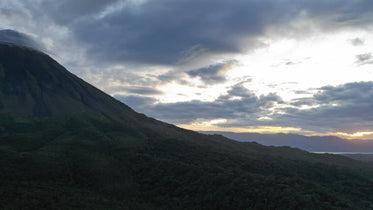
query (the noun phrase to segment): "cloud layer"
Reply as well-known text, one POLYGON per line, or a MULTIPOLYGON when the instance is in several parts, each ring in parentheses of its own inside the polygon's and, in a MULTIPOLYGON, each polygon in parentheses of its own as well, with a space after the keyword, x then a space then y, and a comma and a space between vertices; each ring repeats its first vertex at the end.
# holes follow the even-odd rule
MULTIPOLYGON (((154 117, 174 123, 189 123, 201 120, 226 119, 220 126, 246 127, 251 126, 287 126, 322 132, 342 130, 352 131, 373 128, 370 108, 372 104, 372 82, 350 83, 338 86, 326 86, 319 88, 319 92, 313 95, 314 90, 300 89, 295 93, 313 96, 286 101, 276 92, 281 85, 275 81, 270 81, 274 91, 261 94, 244 86, 241 82, 258 80, 250 73, 263 70, 254 66, 241 70, 246 72, 242 77, 231 78, 227 76, 231 71, 241 64, 237 57, 255 52, 284 39, 299 41, 317 35, 325 36, 345 30, 372 28, 373 10, 373 2, 369 0, 298 1, 294 0, 234 0, 230 1, 222 0, 84 0, 80 1, 66 0, 26 0, 22 1, 0 1, 0 26, 18 30, 39 39, 48 52, 52 52, 57 59, 75 73, 138 110, 154 117), (168 94, 167 86, 193 88, 195 95, 202 94, 200 98, 174 103, 161 103, 161 97, 168 94), (200 99, 204 93, 216 88, 217 93, 209 94, 209 101, 200 99)), ((344 40, 354 51, 351 58, 351 66, 366 72, 373 62, 373 56, 369 47, 370 37, 354 34, 344 40)), ((313 62, 312 55, 292 59, 284 57, 283 62, 273 61, 269 58, 263 62, 281 64, 270 67, 280 70, 272 74, 281 76, 281 69, 301 75, 296 69, 313 62), (297 62, 307 58, 307 62, 297 62)), ((0 31, 0 40, 20 43, 40 49, 29 37, 14 31, 0 31)), ((328 84, 328 78, 324 78, 324 85, 328 84)), ((183 92, 174 90, 175 95, 183 92)), ((291 80, 282 82, 300 82, 291 80)))
POLYGON ((240 84, 233 86, 229 91, 212 102, 195 101, 161 104, 155 104, 153 99, 147 98, 130 96, 126 97, 117 97, 118 99, 135 107, 138 107, 138 111, 145 112, 152 116, 178 124, 186 124, 198 121, 206 121, 216 119, 226 119, 227 121, 218 125, 224 127, 238 127, 261 126, 276 126, 302 128, 306 131, 335 132, 343 131, 348 132, 355 132, 363 130, 370 130, 373 126, 373 82, 362 82, 358 83, 350 83, 334 87, 332 86, 327 86, 320 88, 318 93, 309 98, 300 98, 288 103, 284 102, 280 97, 275 94, 262 95, 258 97, 249 90, 240 84), (302 105, 314 106, 314 108, 303 109, 302 105))
POLYGON ((207 84, 211 84, 222 83, 226 81, 226 77, 225 77, 224 73, 232 69, 237 65, 237 61, 228 61, 228 62, 211 65, 207 67, 201 68, 187 72, 187 74, 191 77, 196 77, 200 78, 203 82, 207 84))
MULTIPOLYGON (((219 0, 159 0, 155 1, 115 0, 73 1, 41 0, 36 2, 32 1, 24 1, 22 7, 34 19, 53 20, 55 24, 68 28, 74 38, 85 45, 90 56, 103 62, 129 62, 161 64, 171 65, 210 55, 216 55, 228 53, 241 53, 264 45, 260 38, 264 35, 274 36, 303 34, 316 30, 335 30, 345 27, 359 27, 371 24, 373 3, 367 0, 349 1, 345 0, 333 1, 304 1, 286 0, 282 1, 272 0, 259 1, 255 0, 244 1, 238 0, 231 1, 219 0), (276 34, 267 34, 269 29, 275 30, 276 34), (293 25, 297 21, 302 21, 306 24, 293 25), (47 16, 43 19, 41 13, 47 16)), ((9 10, 4 10, 1 14, 9 16, 9 10)))
POLYGON ((299 99, 299 101, 306 101, 310 105, 316 105, 319 107, 303 110, 298 107, 285 109, 286 115, 276 115, 277 121, 292 122, 288 124, 292 126, 299 125, 303 127, 308 127, 309 130, 325 130, 356 132, 363 130, 370 130, 373 126, 373 110, 370 108, 373 107, 373 82, 360 82, 358 83, 349 83, 335 87, 331 86, 327 86, 320 88, 320 92, 316 94, 311 98, 299 99))
MULTIPOLYGON (((145 97, 145 98, 130 96, 125 97, 121 96, 117 96, 116 98, 139 109, 136 110, 143 112, 148 113, 152 116, 172 122, 177 124, 194 122, 198 119, 204 119, 229 118, 230 120, 245 119, 254 119, 260 117, 263 112, 268 112, 268 110, 278 104, 283 102, 280 97, 275 94, 272 94, 257 96, 241 84, 237 84, 231 88, 228 92, 222 95, 212 102, 205 102, 196 100, 187 102, 167 103, 163 103, 154 104, 154 100, 145 97)), ((251 124, 250 121, 246 121, 246 125, 251 124)))

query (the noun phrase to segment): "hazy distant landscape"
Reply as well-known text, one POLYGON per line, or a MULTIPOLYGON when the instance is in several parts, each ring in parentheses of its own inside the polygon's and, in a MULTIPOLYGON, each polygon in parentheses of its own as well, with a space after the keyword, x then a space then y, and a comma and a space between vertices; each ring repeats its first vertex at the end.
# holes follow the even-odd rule
POLYGON ((270 146, 287 146, 304 150, 315 153, 324 154, 322 153, 337 154, 345 156, 358 160, 366 161, 370 162, 373 161, 373 140, 367 140, 345 139, 333 136, 305 136, 293 134, 270 134, 248 133, 218 132, 220 131, 203 131, 200 133, 211 134, 219 134, 231 139, 243 142, 256 142, 263 145, 270 146))
POLYGON ((259 209, 341 209, 352 210, 373 209, 373 22, 373 3, 367 0, 345 1, 285 1, 163 0, 80 0, 0 1, 0 209, 259 209))
POLYGON ((373 141, 371 140, 345 139, 333 136, 305 136, 293 134, 270 134, 248 133, 218 132, 220 131, 211 131, 207 132, 201 132, 208 134, 219 134, 231 139, 244 142, 256 142, 264 145, 271 146, 286 146, 298 148, 304 150, 311 152, 315 152, 346 153, 373 153, 373 141))

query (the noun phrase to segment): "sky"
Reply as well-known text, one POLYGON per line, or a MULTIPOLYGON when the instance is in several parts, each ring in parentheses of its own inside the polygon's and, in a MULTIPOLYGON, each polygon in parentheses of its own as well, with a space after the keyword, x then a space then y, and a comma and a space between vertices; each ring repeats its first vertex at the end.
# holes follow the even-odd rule
POLYGON ((16 34, 21 35, 32 41, 31 46, 42 49, 73 73, 136 110, 149 116, 187 129, 270 133, 294 133, 306 135, 335 135, 347 138, 373 139, 373 2, 369 0, 180 0, 25 0, 1 0, 0 5, 0 40, 16 34))

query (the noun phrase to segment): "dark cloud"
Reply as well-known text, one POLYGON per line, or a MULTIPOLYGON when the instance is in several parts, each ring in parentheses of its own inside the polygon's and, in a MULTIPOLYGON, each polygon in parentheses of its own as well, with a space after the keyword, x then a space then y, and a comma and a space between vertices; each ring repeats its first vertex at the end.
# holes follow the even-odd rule
POLYGON ((2 16, 9 19, 15 18, 19 18, 23 15, 18 14, 20 13, 11 9, 5 8, 0 8, 0 16, 2 16))
POLYGON ((310 94, 312 93, 308 90, 295 90, 294 93, 297 94, 310 94))
POLYGON ((358 38, 356 38, 349 40, 352 45, 355 46, 360 46, 365 44, 365 41, 364 40, 357 37, 358 38))
POLYGON ((125 8, 100 19, 88 18, 71 25, 77 38, 90 45, 90 51, 96 58, 104 58, 113 61, 132 61, 153 63, 170 64, 192 57, 197 57, 204 54, 238 53, 249 48, 254 48, 262 44, 255 38, 263 34, 267 26, 285 24, 299 17, 302 12, 315 19, 328 20, 327 28, 344 26, 350 24, 356 25, 368 23, 367 18, 371 18, 372 3, 365 1, 355 1, 351 3, 344 1, 314 1, 307 3, 303 1, 260 1, 184 0, 175 1, 169 0, 161 0, 157 1, 149 1, 136 8, 125 8))
POLYGON ((271 66, 274 67, 287 66, 291 66, 296 65, 302 62, 296 61, 286 60, 282 62, 271 66))
MULTIPOLYGON (((212 85, 226 82, 226 77, 225 73, 233 69, 239 65, 238 61, 232 60, 220 63, 214 64, 204 67, 192 70, 183 70, 175 69, 155 77, 160 81, 161 84, 170 83, 176 83, 182 85, 191 86, 195 88, 196 84, 190 81, 190 78, 197 78, 201 80, 205 85, 212 85)), ((251 81, 251 79, 244 80, 247 82, 251 81)))
POLYGON ((266 126, 299 127, 306 130, 321 132, 346 132, 369 131, 373 128, 373 82, 358 82, 356 83, 349 83, 338 86, 326 86, 319 89, 319 92, 308 98, 300 98, 290 103, 293 107, 277 108, 271 113, 262 109, 254 115, 243 115, 243 117, 231 118, 225 126, 233 126, 244 127, 249 125, 266 126), (265 116, 271 118, 271 120, 263 121, 256 120, 258 116, 265 116), (314 107, 307 109, 302 108, 304 105, 314 107))
POLYGON ((139 96, 133 95, 123 95, 117 94, 119 95, 114 95, 113 97, 129 106, 139 112, 146 112, 146 108, 143 108, 149 106, 156 102, 156 100, 150 97, 139 96))
POLYGON ((144 95, 162 95, 163 93, 163 92, 154 88, 144 87, 129 87, 127 90, 127 92, 135 94, 144 95))
POLYGON ((358 101, 359 100, 364 99, 363 101, 369 100, 370 101, 371 99, 365 97, 369 97, 372 93, 373 95, 373 87, 371 82, 361 82, 359 83, 348 83, 344 85, 333 87, 335 86, 327 86, 320 88, 320 92, 314 95, 314 97, 317 103, 321 104, 330 103, 354 103, 358 101))
POLYGON ((163 84, 165 84, 175 82, 178 84, 184 85, 193 86, 191 83, 186 80, 188 76, 187 75, 187 74, 181 71, 169 71, 169 72, 156 76, 157 79, 163 84))
POLYGON ((208 120, 222 118, 228 121, 218 126, 227 127, 270 126, 295 127, 300 127, 305 130, 321 132, 354 132, 367 130, 371 130, 373 126, 373 82, 360 82, 358 83, 349 83, 335 87, 331 86, 322 87, 319 92, 308 98, 301 98, 293 101, 283 108, 278 108, 278 104, 287 105, 280 97, 275 94, 271 94, 258 96, 240 84, 233 86, 227 93, 222 95, 214 101, 210 102, 196 101, 169 103, 155 103, 154 99, 147 97, 132 96, 126 97, 116 97, 120 100, 134 107, 135 109, 153 117, 177 124, 189 123, 200 120, 208 120), (300 108, 305 105, 313 107, 309 109, 300 108), (270 120, 258 120, 262 117, 268 117, 270 120))
POLYGON ((303 19, 311 24, 299 24, 303 26, 308 26, 323 30, 334 30, 343 27, 359 27, 371 24, 373 4, 370 0, 358 0, 354 1, 342 0, 327 1, 321 0, 307 1, 285 0, 268 0, 264 1, 252 0, 245 1, 239 0, 228 1, 224 0, 168 0, 146 1, 122 0, 84 0, 80 1, 66 0, 62 1, 52 0, 42 0, 38 1, 26 0, 21 2, 22 6, 16 5, 32 17, 28 18, 42 26, 52 20, 59 26, 65 28, 74 40, 80 43, 78 48, 85 48, 90 59, 100 63, 121 63, 160 64, 173 65, 196 59, 204 60, 204 58, 214 55, 220 55, 228 53, 239 53, 248 51, 264 45, 261 41, 263 36, 281 36, 281 32, 293 37, 297 34, 306 34, 307 29, 294 27, 293 20, 303 19), (267 34, 269 28, 274 30, 267 34))
POLYGON ((33 40, 31 37, 23 33, 18 32, 13 30, 5 29, 7 30, 0 30, 0 43, 4 43, 16 45, 30 48, 41 51, 43 51, 43 49, 42 45, 33 40))
POLYGON ((275 115, 273 117, 277 123, 289 126, 301 127, 306 129, 320 131, 349 131, 353 132, 367 130, 371 130, 373 126, 373 82, 361 82, 357 83, 349 83, 335 87, 331 86, 322 87, 319 92, 315 94, 312 98, 307 98, 299 99, 291 105, 297 106, 308 105, 316 107, 310 109, 288 108, 281 110, 287 114, 275 115))
POLYGON ((109 92, 125 92, 130 94, 147 95, 162 95, 163 93, 163 92, 154 88, 147 87, 133 86, 111 86, 106 90, 109 92))
POLYGON ((205 84, 213 84, 222 83, 226 81, 226 79, 224 73, 234 68, 237 63, 236 61, 228 61, 228 62, 212 65, 211 65, 207 67, 194 70, 187 72, 188 75, 192 77, 197 77, 201 79, 205 84))
MULTIPOLYGON (((308 98, 300 98, 288 103, 294 107, 277 108, 270 116, 273 120, 266 122, 255 122, 259 125, 274 125, 286 127, 299 127, 305 130, 308 130, 320 132, 337 132, 341 131, 346 132, 353 132, 371 130, 373 126, 373 82, 358 82, 356 83, 349 83, 338 86, 326 86, 319 89, 319 92, 308 98), (314 108, 305 109, 302 107, 306 105, 314 108)), ((243 119, 236 121, 236 126, 245 126, 245 121, 243 119)), ((251 119, 246 119, 247 121, 251 119)))
POLYGON ((297 107, 308 106, 316 105, 315 104, 315 103, 313 99, 311 98, 297 98, 299 99, 292 100, 290 103, 290 105, 297 107))
POLYGON ((289 61, 284 64, 286 65, 295 65, 297 63, 290 61, 289 61))
POLYGON ((42 7, 46 9, 45 12, 49 14, 56 22, 63 25, 67 24, 68 25, 80 18, 87 16, 91 16, 93 14, 98 14, 114 3, 120 2, 120 0, 80 0, 78 1, 74 0, 52 1, 42 1, 42 7))
MULTIPOLYGON (((110 62, 121 62, 125 61, 167 64, 171 64, 200 54, 236 52, 240 52, 245 49, 241 42, 247 41, 249 35, 253 39, 263 32, 267 24, 286 22, 291 17, 300 12, 291 4, 283 4, 277 1, 252 1, 196 0, 182 0, 176 1, 168 0, 148 1, 140 5, 132 5, 120 7, 108 14, 100 17, 98 14, 119 1, 86 1, 46 1, 43 5, 49 16, 59 24, 65 25, 70 29, 74 36, 88 47, 88 53, 96 58, 110 62), (283 11, 287 11, 285 16, 283 11)), ((255 40, 250 44, 254 46, 259 44, 255 40)))
POLYGON ((365 53, 367 54, 362 54, 356 55, 356 63, 359 65, 373 64, 373 57, 372 53, 365 53))
MULTIPOLYGON (((72 23, 71 28, 75 33, 76 37, 89 45, 91 54, 99 58, 104 57, 113 61, 133 61, 154 63, 171 64, 184 59, 195 56, 201 53, 215 53, 238 52, 242 50, 241 43, 247 34, 254 35, 260 34, 267 23, 283 19, 276 8, 281 5, 277 3, 271 3, 259 1, 232 1, 228 3, 222 0, 214 1, 209 0, 201 1, 179 0, 181 1, 160 0, 158 1, 150 1, 136 8, 127 7, 99 19, 88 18, 72 23), (264 17, 263 13, 279 16, 273 19, 264 17)), ((288 13, 292 12, 289 7, 288 13)))
POLYGON ((47 31, 53 31, 59 26, 70 40, 64 40, 66 45, 77 42, 78 48, 86 50, 89 59, 94 61, 98 64, 105 63, 129 63, 174 65, 197 60, 201 61, 214 55, 224 55, 228 53, 239 53, 246 52, 266 44, 261 41, 264 35, 274 38, 286 35, 294 38, 299 34, 306 35, 309 30, 301 27, 311 27, 319 33, 320 29, 326 31, 336 30, 345 27, 364 27, 368 24, 372 24, 373 12, 373 3, 369 0, 358 0, 354 1, 342 0, 327 1, 321 0, 307 1, 285 0, 267 0, 263 1, 253 0, 234 0, 230 1, 222 0, 168 0, 146 1, 124 0, 83 0, 79 1, 67 0, 62 1, 52 0, 25 0, 18 3, 9 2, 2 4, 11 6, 3 8, 2 14, 7 15, 15 14, 13 8, 17 8, 17 12, 27 13, 27 19, 18 23, 22 27, 32 29, 34 34, 40 34, 37 29, 50 36, 47 31), (294 24, 293 20, 305 20, 300 24, 294 24))

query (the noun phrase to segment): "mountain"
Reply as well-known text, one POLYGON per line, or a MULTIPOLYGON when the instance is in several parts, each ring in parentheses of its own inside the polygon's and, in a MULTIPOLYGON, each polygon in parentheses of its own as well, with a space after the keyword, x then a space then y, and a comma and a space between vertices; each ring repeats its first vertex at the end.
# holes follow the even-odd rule
POLYGON ((373 141, 369 140, 356 140, 358 139, 350 140, 341 138, 333 136, 305 136, 294 134, 287 134, 283 133, 273 134, 246 133, 223 132, 214 131, 210 131, 206 132, 201 132, 207 134, 219 134, 231 139, 244 142, 256 142, 264 145, 271 146, 287 146, 294 147, 312 152, 334 152, 339 153, 348 152, 346 153, 355 152, 360 152, 364 153, 369 152, 373 152, 373 141))
POLYGON ((0 89, 1 99, 0 103, 1 109, 0 113, 5 114, 9 113, 13 116, 25 116, 39 118, 53 117, 71 115, 77 113, 81 113, 98 114, 106 119, 121 121, 120 116, 126 116, 126 118, 138 118, 139 116, 133 110, 90 85, 69 72, 55 61, 42 52, 37 51, 27 48, 21 49, 17 46, 9 45, 1 45, 0 50, 0 89))
POLYGON ((205 135, 182 129, 135 112, 130 108, 70 73, 47 55, 31 48, 0 43, 0 209, 7 209, 373 209, 373 169, 372 165, 336 155, 321 155, 287 147, 269 147, 254 143, 233 141, 220 135, 205 135))

